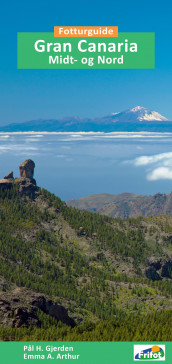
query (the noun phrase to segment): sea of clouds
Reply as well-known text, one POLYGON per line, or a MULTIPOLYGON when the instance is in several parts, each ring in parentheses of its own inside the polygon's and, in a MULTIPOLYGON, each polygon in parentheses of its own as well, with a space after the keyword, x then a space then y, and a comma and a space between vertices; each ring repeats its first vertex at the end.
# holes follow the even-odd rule
MULTIPOLYGON (((89 156, 93 150, 94 143, 105 143, 106 149, 110 146, 109 140, 111 144, 120 143, 122 149, 122 144, 128 142, 128 148, 130 149, 133 142, 138 142, 135 146, 135 156, 134 156, 128 160, 126 155, 122 163, 131 165, 135 168, 144 168, 147 181, 168 180, 172 180, 172 151, 169 151, 169 146, 172 140, 172 134, 168 133, 151 133, 145 132, 137 133, 121 132, 104 134, 106 133, 83 132, 75 133, 47 133, 16 133, 0 134, 0 154, 7 153, 5 154, 27 155, 30 157, 54 153, 57 159, 63 159, 71 162, 71 145, 76 145, 80 141, 80 149, 82 152, 82 142, 90 143, 89 156), (144 143, 153 144, 158 143, 159 147, 163 144, 168 143, 168 152, 153 153, 150 149, 145 153, 144 143), (137 154, 142 152, 142 148, 144 154, 137 156, 137 154)), ((116 161, 121 155, 115 156, 114 161, 116 161)), ((103 158, 103 151, 100 155, 100 158, 103 158)))

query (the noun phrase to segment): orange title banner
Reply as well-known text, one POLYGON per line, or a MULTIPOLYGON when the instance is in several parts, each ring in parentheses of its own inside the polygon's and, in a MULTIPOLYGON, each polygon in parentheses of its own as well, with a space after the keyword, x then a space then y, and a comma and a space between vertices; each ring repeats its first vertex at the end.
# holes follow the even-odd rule
POLYGON ((100 27, 96 26, 55 26, 54 29, 54 37, 118 37, 118 26, 104 26, 100 27))

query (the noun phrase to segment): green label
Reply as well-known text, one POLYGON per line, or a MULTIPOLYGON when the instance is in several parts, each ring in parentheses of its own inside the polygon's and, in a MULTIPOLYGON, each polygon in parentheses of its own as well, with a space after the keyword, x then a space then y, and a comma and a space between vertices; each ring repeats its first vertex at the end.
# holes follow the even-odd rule
POLYGON ((20 364, 28 362, 43 362, 47 361, 54 364, 59 360, 60 364, 62 362, 71 361, 72 363, 85 364, 96 364, 94 363, 103 364, 129 364, 138 361, 163 361, 167 364, 171 364, 172 360, 172 343, 170 342, 161 343, 133 342, 0 342, 0 362, 4 364, 20 364))
POLYGON ((62 38, 54 37, 54 33, 18 33, 18 69, 153 69, 155 66, 155 37, 154 33, 119 33, 118 38, 112 37, 108 38, 104 37, 98 38, 89 37, 85 38, 62 38))

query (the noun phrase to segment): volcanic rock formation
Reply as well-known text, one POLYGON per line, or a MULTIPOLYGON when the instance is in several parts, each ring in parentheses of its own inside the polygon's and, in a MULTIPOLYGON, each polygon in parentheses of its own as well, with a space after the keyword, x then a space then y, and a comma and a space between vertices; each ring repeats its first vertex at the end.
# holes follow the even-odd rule
POLYGON ((69 326, 73 327, 76 325, 74 320, 70 317, 69 317, 67 309, 63 306, 57 304, 57 303, 50 300, 44 296, 29 289, 16 287, 12 291, 8 292, 0 292, 0 324, 7 328, 19 328, 33 326, 41 327, 38 311, 39 309, 43 312, 48 316, 54 317, 57 322, 60 321, 69 326))
POLYGON ((13 175, 13 171, 11 171, 11 172, 7 174, 4 178, 5 179, 13 179, 14 178, 13 175))
POLYGON ((6 189, 11 188, 14 184, 18 186, 18 188, 19 192, 28 194, 32 194, 34 198, 34 194, 38 191, 38 187, 36 186, 36 182, 34 178, 33 179, 34 173, 35 163, 30 159, 26 159, 19 167, 20 173, 20 177, 14 179, 13 174, 13 172, 8 173, 4 178, 0 180, 0 187, 4 189, 6 189))
POLYGON ((29 178, 29 179, 33 179, 35 164, 31 159, 29 159, 25 160, 22 164, 21 163, 19 167, 20 171, 20 177, 29 178))

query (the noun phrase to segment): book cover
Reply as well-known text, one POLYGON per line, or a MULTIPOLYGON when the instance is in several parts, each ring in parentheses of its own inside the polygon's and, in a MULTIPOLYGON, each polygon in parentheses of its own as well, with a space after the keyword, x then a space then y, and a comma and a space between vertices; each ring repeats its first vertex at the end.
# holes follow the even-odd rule
POLYGON ((137 1, 71 1, 59 2, 52 0, 46 3, 32 0, 28 2, 16 1, 1 4, 1 20, 0 147, 0 359, 2 364, 60 360, 75 361, 82 364, 93 363, 114 363, 129 364, 135 361, 163 361, 169 364, 172 359, 172 161, 171 60, 171 5, 166 1, 159 5, 154 1, 146 1, 142 4, 137 1))

